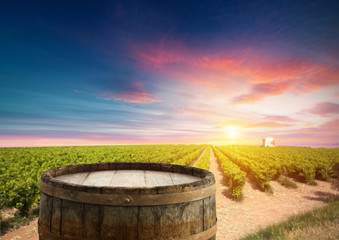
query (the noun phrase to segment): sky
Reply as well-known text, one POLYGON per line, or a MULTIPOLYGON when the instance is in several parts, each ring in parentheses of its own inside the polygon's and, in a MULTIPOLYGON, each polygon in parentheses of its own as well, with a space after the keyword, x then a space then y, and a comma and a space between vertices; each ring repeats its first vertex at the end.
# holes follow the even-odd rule
POLYGON ((297 0, 271 1, 189 1, 164 0, 160 1, 21 1, 3 1, 0 12, 0 147, 138 144, 243 144, 260 145, 264 137, 274 137, 277 145, 323 147, 339 147, 339 1, 301 1, 297 0))

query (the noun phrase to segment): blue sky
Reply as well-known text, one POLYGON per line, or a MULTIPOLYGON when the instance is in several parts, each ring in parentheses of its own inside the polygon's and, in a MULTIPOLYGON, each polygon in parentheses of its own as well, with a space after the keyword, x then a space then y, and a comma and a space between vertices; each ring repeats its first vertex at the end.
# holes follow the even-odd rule
POLYGON ((8 1, 1 7, 0 84, 0 146, 33 146, 172 143, 259 144, 264 136, 276 137, 278 145, 319 146, 331 147, 339 146, 339 29, 339 5, 337 1, 99 1, 8 1), (230 137, 227 130, 231 127, 237 129, 236 137, 230 137))

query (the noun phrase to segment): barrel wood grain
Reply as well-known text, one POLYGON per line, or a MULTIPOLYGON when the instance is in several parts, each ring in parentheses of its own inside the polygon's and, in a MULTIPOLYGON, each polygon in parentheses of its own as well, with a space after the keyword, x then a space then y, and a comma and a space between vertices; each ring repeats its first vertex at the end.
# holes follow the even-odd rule
POLYGON ((61 231, 61 235, 65 237, 72 238, 82 238, 83 228, 82 224, 83 222, 83 206, 82 208, 83 203, 79 203, 71 201, 65 200, 63 200, 62 207, 62 216, 61 231))
POLYGON ((171 175, 172 181, 174 186, 175 185, 186 184, 201 180, 201 179, 195 176, 188 175, 186 174, 170 173, 171 175))
POLYGON ((52 210, 51 219, 51 232, 59 236, 61 235, 61 225, 62 205, 63 199, 53 198, 52 210))
POLYGON ((145 187, 145 182, 144 171, 136 170, 118 170, 111 180, 110 185, 110 186, 119 187, 136 187, 134 188, 141 187, 145 187))
POLYGON ((151 171, 145 171, 145 187, 163 186, 167 186, 174 185, 172 179, 171 175, 169 172, 151 171))
POLYGON ((124 187, 143 187, 166 186, 170 186, 190 183, 201 180, 199 177, 180 173, 164 172, 159 171, 143 170, 103 170, 105 171, 88 172, 72 173, 70 174, 57 176, 55 179, 68 183, 78 184, 92 186, 101 186, 124 187))
MULTIPOLYGON (((82 185, 99 186, 110 186, 111 181, 112 177, 114 177, 116 171, 105 170, 107 171, 102 171, 90 172, 89 174, 83 182, 82 185)), ((71 175, 70 177, 72 177, 71 175)))
POLYGON ((41 192, 40 197, 40 202, 39 221, 39 225, 45 229, 49 231, 50 231, 51 222, 52 208, 52 200, 53 198, 41 192))
POLYGON ((137 232, 138 226, 138 207, 120 207, 104 206, 103 209, 102 225, 101 226, 100 237, 103 239, 115 239, 119 240, 130 239, 137 239, 138 230, 137 232))
MULTIPOLYGON (((203 216, 204 222, 204 231, 205 231, 211 228, 217 224, 216 211, 216 202, 215 195, 213 195, 209 197, 204 199, 204 212, 203 216)), ((209 239, 215 239, 215 236, 209 239)))
POLYGON ((57 177, 59 180, 64 181, 70 183, 79 184, 83 184, 83 183, 90 173, 91 172, 82 172, 80 173, 76 173, 64 175, 61 175, 57 177))
POLYGON ((102 210, 102 206, 93 204, 85 204, 84 209, 83 218, 84 216, 84 222, 83 226, 84 236, 85 239, 100 239, 100 232, 102 221, 102 216, 101 218, 102 210))
POLYGON ((216 228, 215 183, 213 175, 206 172, 187 167, 156 164, 147 165, 143 164, 134 165, 133 163, 107 163, 103 165, 97 164, 92 166, 84 165, 62 167, 48 172, 40 178, 44 183, 41 192, 39 223, 39 240, 52 239, 74 240, 87 239, 135 239, 139 240, 154 239, 164 240, 169 239, 198 240, 215 239, 216 228), (137 198, 138 194, 146 203, 140 201, 140 205, 124 206, 95 203, 86 203, 86 201, 75 201, 70 198, 60 198, 59 193, 64 192, 78 197, 82 191, 90 196, 101 194, 103 196, 113 192, 117 198, 122 197, 121 201, 137 198), (177 202, 157 205, 152 205, 152 200, 160 195, 168 197, 175 196, 170 202, 177 202), (183 201, 185 194, 199 193, 205 197, 194 200, 183 201), (133 173, 127 182, 127 188, 121 187, 127 172, 133 173), (134 184, 135 181, 139 181, 139 185, 132 189, 128 184, 134 184), (49 195, 44 192, 49 185, 52 189, 49 195), (110 189, 112 183, 120 184, 120 188, 115 186, 110 189), (85 167, 88 172, 82 171, 85 167), (134 169, 138 167, 144 170, 134 169), (75 178, 71 179, 72 173, 75 178))

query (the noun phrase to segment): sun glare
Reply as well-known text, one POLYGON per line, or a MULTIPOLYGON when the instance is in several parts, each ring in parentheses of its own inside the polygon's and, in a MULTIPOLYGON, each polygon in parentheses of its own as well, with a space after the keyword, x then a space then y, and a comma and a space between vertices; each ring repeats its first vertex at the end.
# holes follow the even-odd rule
POLYGON ((227 126, 226 129, 226 131, 228 135, 231 139, 235 139, 237 135, 238 131, 238 127, 236 126, 227 126))

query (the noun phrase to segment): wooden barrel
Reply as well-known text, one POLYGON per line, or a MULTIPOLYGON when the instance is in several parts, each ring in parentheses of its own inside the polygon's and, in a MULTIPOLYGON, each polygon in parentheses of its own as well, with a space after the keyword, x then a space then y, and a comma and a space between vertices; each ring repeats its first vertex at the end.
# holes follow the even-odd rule
POLYGON ((114 162, 107 163, 72 165, 49 170, 43 173, 40 182, 41 197, 40 202, 39 225, 39 239, 43 240, 50 239, 119 239, 123 240, 130 239, 146 240, 155 239, 199 239, 203 240, 210 239, 215 239, 216 233, 215 179, 211 172, 196 168, 176 165, 149 163, 130 163, 114 162))

